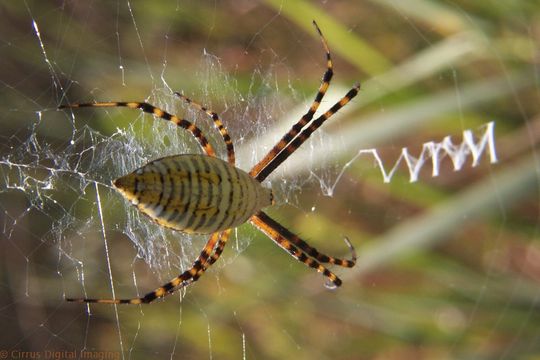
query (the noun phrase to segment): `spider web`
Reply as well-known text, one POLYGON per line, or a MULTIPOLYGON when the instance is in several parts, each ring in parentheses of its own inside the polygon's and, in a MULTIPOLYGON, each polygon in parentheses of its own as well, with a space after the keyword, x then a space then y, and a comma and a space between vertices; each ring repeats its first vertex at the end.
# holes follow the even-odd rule
POLYGON ((329 14, 270 0, 262 4, 230 3, 204 5, 181 2, 150 8, 130 2, 48 5, 29 2, 4 6, 8 15, 2 37, 2 137, 0 165, 0 188, 4 265, 2 315, 14 332, 2 336, 0 357, 34 351, 42 356, 70 356, 62 351, 76 351, 78 358, 225 357, 316 356, 342 357, 349 343, 355 356, 402 358, 414 347, 415 337, 428 354, 513 357, 538 353, 538 266, 538 111, 537 30, 526 13, 539 13, 535 6, 508 9, 520 14, 509 27, 512 35, 490 35, 476 18, 482 11, 455 3, 412 1, 408 7, 394 1, 362 4, 362 12, 380 14, 385 26, 371 27, 345 13, 362 15, 352 4, 316 3, 329 14), (113 189, 110 181, 162 156, 201 151, 189 133, 130 109, 84 109, 56 111, 58 105, 71 102, 143 100, 196 122, 224 159, 224 143, 208 118, 171 95, 177 90, 220 113, 237 149, 238 167, 247 170, 261 158, 308 108, 324 67, 324 55, 309 21, 318 19, 334 55, 336 75, 321 107, 323 111, 337 101, 357 79, 364 79, 360 95, 319 130, 264 183, 274 189, 278 203, 271 215, 330 254, 344 252, 336 237, 346 233, 359 248, 359 263, 354 271, 335 269, 347 286, 335 293, 325 293, 319 276, 293 263, 248 226, 237 228, 223 258, 196 284, 169 301, 142 308, 79 307, 64 303, 62 296, 125 297, 142 295, 190 266, 208 237, 180 234, 158 227, 127 204, 113 189), (385 48, 395 65, 377 58, 364 48, 353 36, 358 32, 378 45, 399 43, 401 35, 412 40, 407 49, 397 46, 385 48), (420 286, 405 294, 386 272, 395 268, 404 273, 397 281, 407 284, 420 275, 431 293, 420 286), (446 19, 436 31, 425 28, 425 13, 446 19), (440 331, 441 348, 427 336, 430 325, 440 331), (327 337, 322 339, 304 329, 307 322, 327 337), (433 311, 434 316, 408 305, 414 301, 433 311), (253 21, 238 22, 238 28, 227 26, 235 16, 253 21), (263 345, 268 337, 278 344, 272 351, 263 345), (486 346, 469 344, 480 333, 486 346), (434 246, 431 255, 409 255, 434 246), (435 292, 451 291, 449 297, 436 297, 435 292), (366 351, 370 342, 385 344, 366 351), (398 18, 401 30, 391 32, 398 18), (376 36, 383 33, 389 38, 381 42, 376 36), (505 346, 495 345, 504 334, 505 346), (493 306, 497 315, 483 310, 493 306))

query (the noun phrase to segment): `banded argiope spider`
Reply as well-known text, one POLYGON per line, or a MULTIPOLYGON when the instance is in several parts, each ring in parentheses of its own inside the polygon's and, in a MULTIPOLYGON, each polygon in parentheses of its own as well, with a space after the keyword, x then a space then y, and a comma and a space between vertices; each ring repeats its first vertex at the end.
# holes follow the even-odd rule
POLYGON ((160 225, 188 233, 212 234, 191 268, 143 297, 128 299, 65 298, 68 301, 75 302, 121 304, 133 304, 150 303, 196 281, 220 256, 228 240, 231 229, 248 221, 298 260, 322 273, 329 281, 327 286, 335 288, 341 285, 342 281, 322 264, 327 263, 352 268, 356 262, 356 253, 349 239, 344 238, 352 254, 351 260, 335 258, 321 253, 267 215, 260 209, 273 204, 272 190, 262 187, 261 182, 295 151, 322 124, 357 95, 360 85, 356 84, 343 98, 315 120, 313 118, 329 86, 333 73, 333 64, 327 43, 317 24, 313 21, 326 53, 327 67, 317 94, 310 108, 302 117, 262 159, 247 173, 235 167, 235 152, 230 136, 216 113, 178 93, 176 95, 212 118, 226 145, 228 162, 216 158, 214 149, 198 127, 190 122, 144 102, 99 102, 61 105, 58 109, 86 107, 125 107, 137 109, 173 123, 191 133, 198 142, 204 154, 187 154, 170 156, 155 160, 127 175, 113 181, 114 185, 123 196, 145 214, 160 225))

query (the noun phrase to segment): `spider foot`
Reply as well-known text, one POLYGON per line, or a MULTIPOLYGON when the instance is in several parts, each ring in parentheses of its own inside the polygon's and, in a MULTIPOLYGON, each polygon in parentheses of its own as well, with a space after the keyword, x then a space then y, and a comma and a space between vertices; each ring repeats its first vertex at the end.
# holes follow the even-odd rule
POLYGON ((183 94, 184 93, 178 92, 174 92, 173 95, 183 100, 187 103, 192 103, 192 100, 183 94))
POLYGON ((336 277, 334 280, 327 280, 324 285, 327 289, 331 290, 335 290, 336 289, 342 285, 342 283, 341 279, 336 277))
POLYGON ((348 247, 351 252, 351 257, 349 261, 350 262, 350 266, 347 267, 354 267, 356 263, 357 259, 357 253, 354 247, 347 236, 344 236, 344 240, 348 247))

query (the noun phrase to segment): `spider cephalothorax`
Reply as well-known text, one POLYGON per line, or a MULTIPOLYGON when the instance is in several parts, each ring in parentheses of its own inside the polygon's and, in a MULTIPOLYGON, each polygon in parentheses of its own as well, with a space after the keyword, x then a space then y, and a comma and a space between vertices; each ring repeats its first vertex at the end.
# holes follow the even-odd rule
POLYGON ((230 235, 231 229, 247 221, 256 227, 298 260, 322 273, 329 281, 329 287, 341 286, 341 280, 322 264, 327 263, 352 268, 356 262, 356 254, 349 240, 344 238, 352 253, 350 260, 335 258, 321 253, 260 210, 273 203, 272 192, 259 184, 296 150, 325 121, 357 95, 359 88, 358 83, 338 102, 317 118, 313 118, 327 90, 333 75, 333 64, 327 43, 315 21, 314 25, 321 39, 327 57, 327 67, 317 94, 308 111, 256 165, 247 173, 236 167, 234 148, 230 136, 217 114, 179 93, 174 94, 210 116, 225 142, 227 153, 227 162, 216 158, 214 149, 198 127, 184 119, 144 102, 101 102, 63 105, 58 108, 99 107, 125 107, 137 109, 173 123, 190 132, 199 143, 204 154, 175 155, 155 160, 112 182, 122 195, 140 210, 160 225, 184 232, 210 234, 210 238, 192 267, 162 286, 140 298, 119 299, 66 298, 67 301, 94 303, 125 304, 149 303, 197 280, 220 256, 230 235))

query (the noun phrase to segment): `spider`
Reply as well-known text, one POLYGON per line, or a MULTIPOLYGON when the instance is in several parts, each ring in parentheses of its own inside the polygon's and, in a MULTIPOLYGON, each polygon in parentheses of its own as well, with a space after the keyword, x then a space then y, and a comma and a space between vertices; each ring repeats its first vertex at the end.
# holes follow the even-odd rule
POLYGON ((128 299, 66 298, 69 302, 120 304, 139 304, 148 303, 172 293, 198 280, 208 268, 218 260, 226 245, 232 229, 248 221, 296 259, 324 275, 327 279, 327 288, 337 288, 343 282, 322 263, 327 263, 350 268, 356 264, 356 253, 348 237, 343 237, 351 252, 351 259, 341 259, 323 254, 267 215, 262 209, 274 203, 272 191, 262 186, 262 182, 328 119, 357 95, 360 85, 356 83, 343 98, 315 120, 313 118, 330 84, 333 73, 333 65, 328 44, 317 24, 313 22, 326 54, 327 66, 315 99, 309 109, 302 117, 281 139, 248 173, 236 167, 234 147, 230 137, 218 114, 177 92, 173 94, 210 117, 226 145, 227 161, 217 158, 213 148, 199 128, 189 121, 144 102, 111 102, 77 103, 62 105, 58 109, 88 107, 124 107, 141 110, 158 118, 169 121, 190 132, 200 145, 204 154, 185 154, 169 156, 152 161, 131 173, 113 181, 114 187, 130 202, 159 225, 187 233, 211 234, 205 246, 190 268, 167 283, 141 297, 128 299))

